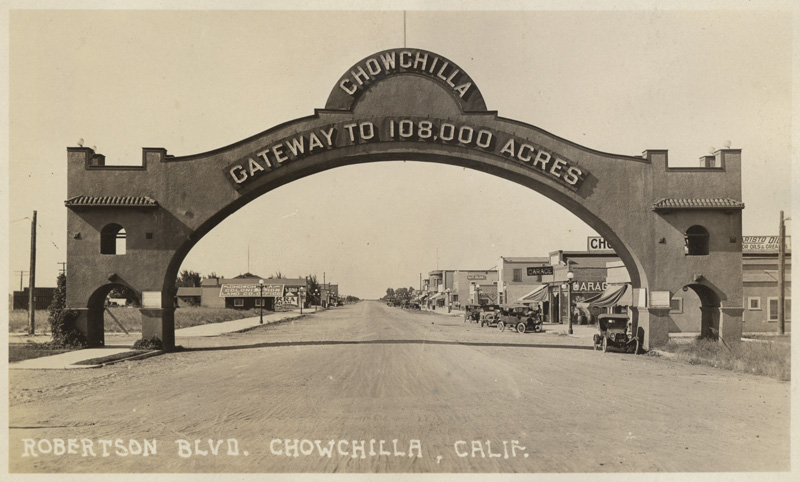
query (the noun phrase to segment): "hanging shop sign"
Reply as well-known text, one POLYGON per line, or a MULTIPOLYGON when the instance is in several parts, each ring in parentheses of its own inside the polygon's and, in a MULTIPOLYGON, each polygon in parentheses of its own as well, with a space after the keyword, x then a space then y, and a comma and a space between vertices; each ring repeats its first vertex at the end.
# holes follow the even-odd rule
POLYGON ((597 293, 606 291, 607 285, 607 281, 592 281, 587 280, 583 281, 572 281, 572 291, 576 293, 585 292, 597 293))

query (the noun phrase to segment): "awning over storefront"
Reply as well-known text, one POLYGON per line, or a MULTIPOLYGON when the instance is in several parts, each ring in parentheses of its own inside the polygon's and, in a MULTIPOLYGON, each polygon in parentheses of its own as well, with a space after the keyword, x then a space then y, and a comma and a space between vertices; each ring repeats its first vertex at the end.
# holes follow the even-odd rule
POLYGON ((547 300, 548 296, 548 292, 547 285, 540 285, 532 291, 521 297, 516 301, 525 303, 536 302, 542 302, 547 300))
POLYGON ((425 300, 428 296, 428 294, 426 293, 418 296, 418 300, 421 301, 425 300))
POLYGON ((437 294, 432 296, 430 299, 431 301, 435 301, 436 300, 441 299, 444 297, 444 293, 437 293, 437 294))
POLYGON ((630 284, 625 284, 623 285, 611 285, 601 294, 577 304, 579 307, 586 308, 593 306, 599 307, 622 306, 630 306, 632 303, 632 290, 630 284))

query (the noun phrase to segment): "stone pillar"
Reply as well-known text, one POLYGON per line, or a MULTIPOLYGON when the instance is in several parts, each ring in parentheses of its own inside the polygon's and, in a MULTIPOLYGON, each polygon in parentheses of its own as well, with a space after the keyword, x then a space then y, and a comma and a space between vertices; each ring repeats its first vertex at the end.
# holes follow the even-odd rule
POLYGON ((643 342, 643 347, 648 350, 666 345, 669 341, 669 328, 671 319, 669 313, 670 307, 660 308, 654 308, 639 308, 638 327, 639 331, 643 330, 644 339, 643 342))
POLYGON ((143 339, 158 338, 163 344, 165 351, 173 351, 175 347, 174 326, 174 309, 152 308, 140 308, 142 323, 142 335, 143 339))
POLYGON ((700 308, 701 314, 701 321, 700 336, 704 338, 718 339, 719 333, 719 326, 720 316, 719 307, 711 306, 703 306, 700 308))
POLYGON ((742 338, 743 325, 742 316, 744 311, 744 307, 721 307, 719 310, 719 335, 727 342, 733 342, 738 341, 742 338))
POLYGON ((87 308, 67 308, 78 313, 75 323, 76 328, 87 340, 88 347, 104 347, 104 313, 103 309, 93 311, 87 308))

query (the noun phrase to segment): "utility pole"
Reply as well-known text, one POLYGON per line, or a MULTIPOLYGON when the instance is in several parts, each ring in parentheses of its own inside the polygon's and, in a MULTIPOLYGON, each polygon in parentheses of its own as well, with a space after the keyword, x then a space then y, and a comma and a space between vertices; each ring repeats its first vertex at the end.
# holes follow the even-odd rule
POLYGON ((36 237, 37 211, 34 209, 31 226, 31 239, 30 260, 29 283, 29 320, 28 333, 32 336, 35 332, 35 304, 34 302, 36 258, 36 237))
POLYGON ((778 281, 778 334, 783 335, 785 334, 785 245, 786 241, 785 236, 784 211, 780 211, 779 238, 779 258, 778 281))
POLYGON ((20 287, 19 291, 22 292, 23 290, 23 276, 29 272, 27 271, 15 271, 20 274, 20 287))
POLYGON ((66 262, 57 262, 57 264, 61 265, 60 272, 65 275, 66 273, 66 262))

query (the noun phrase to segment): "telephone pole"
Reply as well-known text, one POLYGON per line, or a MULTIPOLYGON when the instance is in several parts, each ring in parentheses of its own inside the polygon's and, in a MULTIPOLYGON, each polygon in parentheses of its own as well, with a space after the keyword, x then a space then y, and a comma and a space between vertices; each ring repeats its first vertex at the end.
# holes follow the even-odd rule
POLYGON ((20 287, 19 291, 23 291, 23 276, 29 272, 27 271, 15 271, 20 274, 20 287))
POLYGON ((784 216, 784 212, 780 210, 779 239, 779 258, 778 281, 778 334, 783 335, 785 334, 785 244, 786 242, 784 216))
POLYGON ((34 209, 31 226, 31 242, 30 259, 29 282, 29 320, 28 333, 32 336, 35 332, 35 304, 34 302, 36 258, 36 237, 37 215, 37 211, 34 209))
POLYGON ((66 262, 57 262, 57 264, 61 265, 60 272, 60 273, 65 275, 66 273, 66 262))

